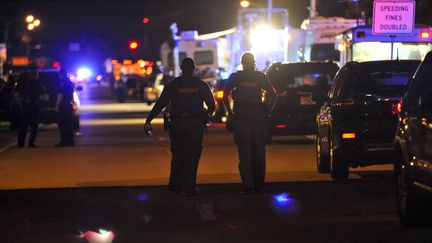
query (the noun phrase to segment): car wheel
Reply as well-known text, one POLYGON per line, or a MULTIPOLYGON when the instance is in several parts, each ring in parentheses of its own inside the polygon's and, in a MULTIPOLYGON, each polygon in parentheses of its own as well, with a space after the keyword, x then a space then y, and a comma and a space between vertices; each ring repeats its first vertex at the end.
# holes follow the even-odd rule
MULTIPOLYGON (((326 138, 321 138, 317 132, 316 141, 316 155, 317 165, 317 169, 319 173, 328 173, 330 172, 330 168, 329 163, 330 165, 329 150, 323 151, 322 140, 326 138)), ((328 137, 326 137, 327 139, 327 143, 328 141, 328 137)))
POLYGON ((425 226, 431 223, 432 219, 431 220, 432 215, 431 210, 427 207, 427 203, 423 200, 417 194, 413 189, 409 179, 407 168, 404 166, 400 166, 398 175, 397 192, 397 200, 398 212, 401 223, 406 227, 413 228, 425 226))
POLYGON ((333 142, 331 138, 330 140, 329 157, 330 164, 330 168, 331 178, 336 181, 344 181, 348 178, 349 174, 349 166, 345 164, 344 163, 344 159, 341 153, 336 149, 334 149, 333 142))

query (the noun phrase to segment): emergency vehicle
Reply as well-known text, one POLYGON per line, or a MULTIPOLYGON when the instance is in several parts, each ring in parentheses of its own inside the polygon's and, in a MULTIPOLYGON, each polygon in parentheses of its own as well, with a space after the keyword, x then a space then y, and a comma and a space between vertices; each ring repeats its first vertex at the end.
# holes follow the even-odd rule
POLYGON ((269 9, 261 8, 239 9, 237 26, 230 29, 218 32, 201 35, 196 31, 183 31, 179 36, 175 36, 174 46, 168 42, 163 43, 161 47, 161 57, 162 63, 165 68, 164 72, 173 76, 178 74, 179 65, 184 57, 190 57, 194 59, 197 69, 197 75, 207 81, 223 78, 236 71, 241 67, 240 60, 242 53, 249 51, 255 55, 257 62, 257 69, 263 71, 272 63, 277 62, 286 62, 288 51, 288 14, 286 9, 278 8, 269 9), (175 53, 177 47, 178 54, 175 53))
POLYGON ((432 48, 431 27, 423 25, 416 25, 412 34, 384 35, 372 35, 372 26, 360 26, 349 29, 336 36, 336 49, 340 51, 340 66, 341 66, 350 61, 356 61, 360 62, 364 61, 387 60, 395 59, 404 60, 422 60, 424 57, 432 48))
POLYGON ((113 76, 116 81, 120 80, 122 75, 136 75, 144 77, 151 75, 153 71, 153 62, 144 60, 141 59, 135 62, 131 60, 127 59, 121 62, 115 59, 111 61, 112 67, 111 65, 111 71, 113 76))
POLYGON ((128 96, 140 99, 145 101, 145 90, 149 84, 151 80, 151 76, 153 72, 154 63, 150 61, 141 59, 136 61, 126 59, 122 61, 115 59, 111 60, 111 64, 107 65, 106 72, 112 74, 113 80, 113 84, 114 89, 119 90, 125 90, 128 96))
POLYGON ((334 49, 335 38, 338 34, 348 29, 364 24, 364 20, 360 19, 348 19, 340 17, 325 17, 317 16, 304 20, 301 25, 301 30, 303 30, 303 45, 300 46, 298 53, 300 61, 319 61, 332 60, 337 61, 339 58, 339 53, 334 49))

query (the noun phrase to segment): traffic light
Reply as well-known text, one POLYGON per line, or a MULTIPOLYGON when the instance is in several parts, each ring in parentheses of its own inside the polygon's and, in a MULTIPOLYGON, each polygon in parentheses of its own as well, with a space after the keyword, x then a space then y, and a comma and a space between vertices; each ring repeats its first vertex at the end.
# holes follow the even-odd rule
POLYGON ((139 45, 138 41, 133 40, 129 42, 129 48, 130 50, 134 50, 138 49, 139 45))
POLYGON ((146 24, 150 22, 150 18, 146 17, 144 17, 142 21, 145 25, 146 24))

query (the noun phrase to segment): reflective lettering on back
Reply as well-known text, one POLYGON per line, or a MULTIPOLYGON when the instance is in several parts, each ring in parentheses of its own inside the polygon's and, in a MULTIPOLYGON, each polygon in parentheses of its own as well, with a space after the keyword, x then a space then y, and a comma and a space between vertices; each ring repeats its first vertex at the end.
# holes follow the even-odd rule
POLYGON ((178 88, 178 93, 181 94, 194 94, 199 92, 199 89, 197 88, 178 88))
POLYGON ((251 82, 249 81, 240 81, 238 86, 244 88, 256 88, 258 86, 256 81, 251 82))

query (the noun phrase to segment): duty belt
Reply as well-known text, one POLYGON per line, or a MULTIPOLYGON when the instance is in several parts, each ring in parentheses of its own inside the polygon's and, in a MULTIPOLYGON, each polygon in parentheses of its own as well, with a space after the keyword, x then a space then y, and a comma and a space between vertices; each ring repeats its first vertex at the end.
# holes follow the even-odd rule
POLYGON ((180 113, 173 115, 171 115, 171 118, 174 119, 189 118, 194 118, 194 117, 198 118, 199 116, 199 115, 194 113, 184 112, 185 113, 180 113))

